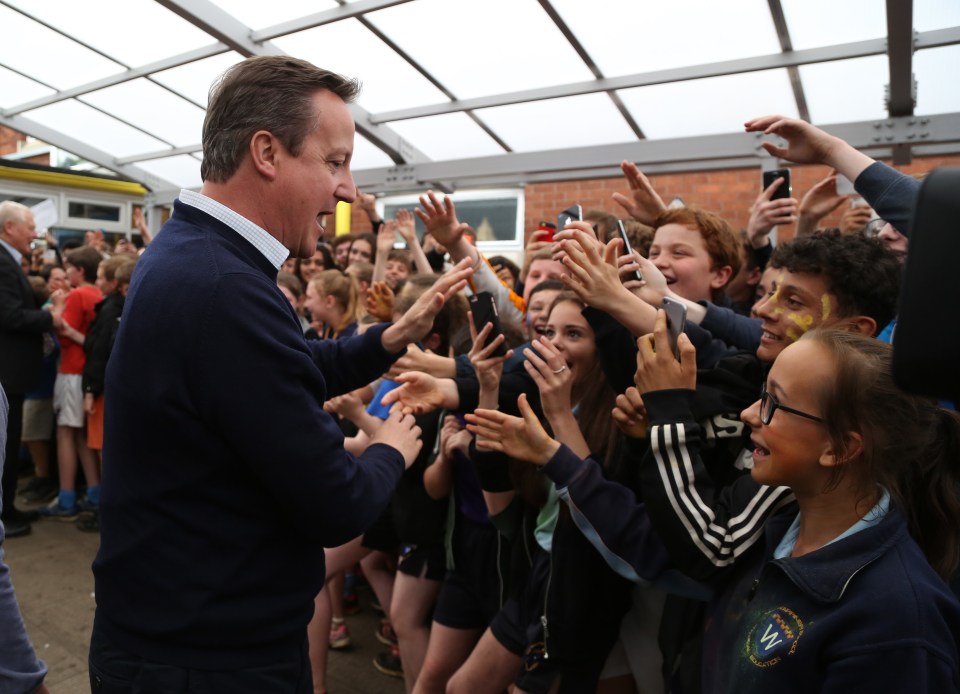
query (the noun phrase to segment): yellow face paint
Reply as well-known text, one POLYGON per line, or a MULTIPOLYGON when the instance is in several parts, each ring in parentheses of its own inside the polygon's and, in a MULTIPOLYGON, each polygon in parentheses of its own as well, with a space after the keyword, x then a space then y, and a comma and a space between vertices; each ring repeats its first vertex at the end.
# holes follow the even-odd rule
POLYGON ((784 309, 779 306, 781 292, 785 275, 782 271, 777 277, 775 283, 776 287, 769 299, 771 310, 771 314, 775 316, 783 315, 784 309))
POLYGON ((792 342, 795 342, 799 340, 802 334, 803 333, 798 333, 797 329, 790 327, 792 328, 787 328, 786 333, 787 338, 792 342))
POLYGON ((826 322, 830 315, 830 298, 828 294, 823 294, 821 297, 822 310, 821 315, 822 322, 826 322))
POLYGON ((798 326, 804 333, 810 330, 813 326, 813 315, 802 315, 795 313, 790 313, 786 315, 786 319, 798 326))

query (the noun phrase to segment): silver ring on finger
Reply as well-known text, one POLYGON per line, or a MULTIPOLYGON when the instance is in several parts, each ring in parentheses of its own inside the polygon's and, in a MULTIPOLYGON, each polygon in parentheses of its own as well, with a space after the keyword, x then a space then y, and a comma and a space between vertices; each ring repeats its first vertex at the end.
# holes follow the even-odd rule
POLYGON ((560 374, 568 368, 565 364, 558 369, 553 370, 553 373, 556 375, 560 374))

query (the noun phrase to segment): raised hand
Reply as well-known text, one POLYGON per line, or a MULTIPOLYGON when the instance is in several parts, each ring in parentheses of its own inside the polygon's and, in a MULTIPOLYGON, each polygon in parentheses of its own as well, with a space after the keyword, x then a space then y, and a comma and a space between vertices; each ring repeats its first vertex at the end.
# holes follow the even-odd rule
POLYGON ((377 235, 377 256, 383 255, 385 257, 394 247, 397 238, 398 224, 397 220, 390 220, 381 225, 377 235))
POLYGON ((604 310, 609 310, 625 290, 620 280, 617 259, 622 242, 619 238, 611 240, 604 246, 591 234, 578 230, 572 232, 573 237, 559 242, 566 255, 562 261, 569 274, 564 274, 561 278, 565 285, 576 293, 588 305, 604 310))
POLYGON ((846 144, 837 138, 802 120, 776 115, 771 115, 754 119, 745 123, 746 132, 759 132, 776 135, 787 141, 787 147, 780 147, 771 142, 762 142, 761 146, 771 155, 797 163, 828 163, 836 149, 846 144))
POLYGON ((477 409, 474 413, 465 415, 467 422, 467 429, 476 436, 478 448, 503 452, 516 459, 541 465, 547 464, 559 448, 560 444, 549 436, 528 403, 526 394, 521 394, 518 399, 518 404, 522 417, 516 417, 505 414, 497 410, 477 409))
POLYGON ((323 407, 326 412, 337 414, 346 419, 352 422, 356 422, 360 415, 365 411, 365 407, 361 397, 360 390, 356 390, 331 398, 324 403, 323 407))
POLYGON ((873 209, 866 205, 855 206, 845 210, 841 218, 839 227, 842 233, 846 234, 853 233, 857 233, 863 230, 874 215, 873 209))
POLYGON ((796 198, 788 198, 772 199, 773 195, 786 181, 781 177, 772 182, 756 199, 751 209, 751 214, 747 228, 748 240, 754 248, 761 248, 768 243, 767 238, 775 226, 793 223, 796 219, 798 204, 796 198))
POLYGON ((647 428, 647 417, 645 408, 639 392, 636 387, 631 386, 624 393, 617 396, 612 414, 613 420, 625 435, 634 438, 646 438, 647 428))
POLYGON ((456 450, 464 453, 468 450, 472 435, 461 424, 458 418, 453 415, 446 415, 441 427, 440 440, 440 451, 442 455, 448 459, 451 459, 456 450))
POLYGON ((392 319, 395 296, 393 291, 385 282, 379 281, 372 284, 367 294, 365 301, 365 308, 368 314, 374 317, 379 321, 386 322, 392 319))
POLYGON ((396 215, 397 231, 406 243, 408 248, 413 248, 414 245, 419 245, 416 238, 415 217, 408 209, 398 209, 396 215))
POLYGON ((505 337, 502 333, 492 340, 487 340, 493 328, 492 323, 486 323, 478 334, 473 322, 472 312, 469 312, 468 324, 472 341, 472 346, 468 354, 480 384, 481 391, 493 393, 495 399, 501 380, 504 362, 513 354, 513 350, 508 350, 506 354, 501 356, 494 356, 493 352, 505 341, 505 337))
POLYGON ((667 207, 648 179, 633 162, 623 161, 621 167, 630 189, 629 197, 620 193, 614 193, 613 198, 632 218, 651 227, 657 218, 667 207))
POLYGON ((653 333, 644 336, 638 339, 637 370, 635 376, 635 382, 637 389, 641 395, 654 391, 672 389, 694 389, 696 385, 696 349, 684 332, 680 334, 678 341, 680 360, 675 357, 669 343, 665 311, 658 310, 653 333))
POLYGON ((549 418, 572 411, 572 386, 574 377, 563 356, 548 339, 541 337, 532 342, 532 348, 526 348, 523 352, 527 359, 523 364, 526 370, 538 387, 544 414, 549 418))
POLYGON ((431 189, 424 195, 419 197, 421 208, 415 209, 414 213, 424 224, 426 228, 437 242, 449 248, 462 237, 464 232, 470 228, 466 223, 461 223, 457 218, 454 204, 450 196, 444 195, 441 202, 431 189))
POLYGON ((836 194, 836 187, 837 174, 831 174, 812 187, 802 198, 799 207, 799 214, 797 226, 797 235, 801 235, 815 230, 821 220, 850 198, 850 196, 836 194))
POLYGON ((394 448, 400 452, 404 459, 404 466, 408 469, 416 459, 422 447, 421 430, 416 424, 413 415, 404 413, 399 409, 394 409, 378 428, 371 438, 370 444, 379 443, 384 444, 394 448))
POLYGON ((402 385, 385 394, 381 401, 382 406, 391 406, 391 411, 396 410, 419 415, 432 411, 444 405, 444 398, 437 379, 423 372, 409 372, 398 376, 395 380, 402 385))
POLYGON ((464 288, 467 280, 473 272, 473 263, 469 258, 465 258, 443 275, 425 292, 417 300, 405 314, 382 334, 382 343, 387 352, 398 352, 408 344, 420 340, 427 335, 437 314, 449 298, 464 288))

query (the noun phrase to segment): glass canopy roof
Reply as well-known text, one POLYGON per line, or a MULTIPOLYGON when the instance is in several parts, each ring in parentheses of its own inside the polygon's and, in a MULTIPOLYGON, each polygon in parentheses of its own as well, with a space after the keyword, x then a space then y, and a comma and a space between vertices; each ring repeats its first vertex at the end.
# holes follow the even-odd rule
POLYGON ((672 0, 291 0, 0 0, 5 39, 0 45, 0 122, 163 192, 199 185, 200 133, 209 85, 225 68, 249 55, 287 53, 361 80, 364 88, 354 111, 359 129, 353 166, 359 182, 373 189, 397 188, 395 173, 409 166, 415 181, 447 181, 451 187, 498 181, 523 182, 613 167, 621 159, 651 156, 654 163, 693 162, 703 159, 735 159, 743 155, 742 122, 759 114, 780 113, 856 133, 867 146, 870 124, 882 119, 935 116, 922 151, 960 151, 960 90, 953 70, 960 61, 960 2, 953 0, 672 0), (915 79, 915 107, 910 84, 892 77, 891 65, 908 65, 915 79))

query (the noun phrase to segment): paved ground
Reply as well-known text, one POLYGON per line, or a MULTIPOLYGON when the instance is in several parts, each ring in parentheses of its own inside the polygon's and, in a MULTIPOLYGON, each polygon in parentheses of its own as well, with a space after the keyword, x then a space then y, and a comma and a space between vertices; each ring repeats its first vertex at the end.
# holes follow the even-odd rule
MULTIPOLYGON (((9 539, 3 544, 16 592, 32 640, 40 656, 48 665, 50 672, 46 681, 51 694, 89 694, 86 659, 95 604, 90 566, 99 544, 98 535, 79 532, 72 523, 46 519, 34 524, 32 534, 26 537, 9 539)), ((380 616, 369 607, 369 591, 361 593, 362 613, 346 619, 355 643, 350 651, 331 652, 327 685, 331 694, 363 694, 374 693, 401 694, 404 690, 401 680, 384 676, 373 668, 372 659, 382 648, 373 635, 380 616)))

